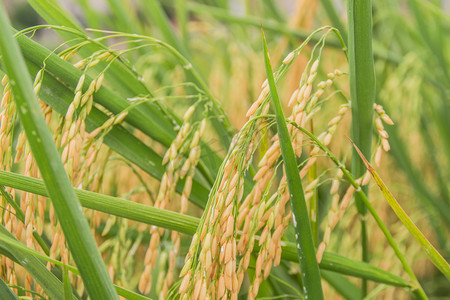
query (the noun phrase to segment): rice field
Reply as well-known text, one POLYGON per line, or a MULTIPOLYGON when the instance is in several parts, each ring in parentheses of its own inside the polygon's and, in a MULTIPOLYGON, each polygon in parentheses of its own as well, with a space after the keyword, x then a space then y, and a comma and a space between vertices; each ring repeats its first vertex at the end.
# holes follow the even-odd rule
POLYGON ((450 5, 448 1, 409 0, 211 1, 106 0, 26 0, 0 3, 0 69, 2 96, 0 106, 0 299, 381 299, 447 299, 450 295, 450 242, 450 150, 450 5))

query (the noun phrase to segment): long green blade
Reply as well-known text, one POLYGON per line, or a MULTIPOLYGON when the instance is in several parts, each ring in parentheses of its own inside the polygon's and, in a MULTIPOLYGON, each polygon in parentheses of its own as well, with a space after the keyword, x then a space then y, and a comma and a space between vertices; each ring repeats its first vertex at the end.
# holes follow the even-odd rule
MULTIPOLYGON (((194 234, 199 222, 197 218, 187 215, 182 215, 178 213, 149 206, 110 196, 82 190, 78 189, 73 189, 83 207, 92 209, 136 221, 169 229, 189 234, 194 234)), ((17 189, 44 196, 50 196, 41 180, 21 175, 0 170, 0 181, 6 185, 17 189)))
MULTIPOLYGON (((372 50, 372 22, 371 1, 363 0, 348 0, 348 7, 349 36, 348 45, 350 89, 352 115, 352 139, 366 157, 370 157, 372 141, 372 130, 373 106, 375 95, 375 85, 374 70, 372 50)), ((364 171, 364 167, 355 150, 352 161, 352 174, 356 176, 362 175, 364 171)), ((358 201, 359 211, 363 210, 358 201)))
MULTIPOLYGON (((0 226, 0 253, 2 248, 8 248, 9 252, 16 254, 17 253, 23 257, 30 257, 46 270, 45 271, 41 271, 37 277, 38 281, 45 277, 47 272, 52 276, 55 276, 49 272, 42 263, 37 260, 38 258, 56 265, 63 268, 63 278, 64 290, 59 289, 62 295, 64 291, 65 296, 64 299, 72 299, 67 295, 72 295, 72 287, 67 279, 68 270, 75 274, 79 275, 78 269, 72 266, 63 263, 33 249, 29 248, 18 241, 10 234, 6 230, 3 226, 0 226)), ((131 291, 115 285, 115 288, 119 295, 125 297, 130 300, 148 300, 149 298, 142 296, 131 291)), ((30 268, 20 260, 16 261, 23 265, 28 271, 30 268)), ((36 272, 33 272, 32 275, 36 275, 36 272)), ((27 258, 22 260, 26 262, 27 258)))
MULTIPOLYGON (((174 230, 191 235, 195 234, 197 228, 200 221, 198 218, 152 207, 113 197, 83 190, 75 189, 77 196, 84 207, 93 209, 146 224, 157 226, 167 229, 174 230)), ((366 263, 360 262, 331 253, 325 252, 319 268, 343 274, 367 279, 392 285, 405 286, 411 286, 408 282, 397 276, 366 263)), ((48 196, 45 186, 41 180, 13 173, 0 170, 0 184, 14 188, 43 196, 48 196)), ((291 261, 298 261, 297 249, 295 245, 290 243, 283 247, 282 258, 291 261)))
MULTIPOLYGON (((0 254, 5 256, 21 265, 36 281, 43 289, 48 296, 53 299, 63 299, 64 295, 63 290, 63 285, 54 274, 50 272, 42 262, 35 256, 23 251, 15 249, 11 249, 10 244, 6 243, 2 240, 0 240, 0 254)), ((7 238, 11 241, 19 243, 11 233, 2 226, 0 226, 0 236, 7 238)))
POLYGON ((333 288, 347 300, 357 300, 361 299, 361 290, 353 283, 345 277, 339 274, 323 270, 321 270, 321 274, 323 279, 327 281, 333 288))
POLYGON ((11 28, 2 4, 0 8, 0 48, 3 62, 14 96, 14 100, 17 106, 21 123, 25 132, 31 149, 52 200, 56 213, 74 259, 78 267, 87 290, 91 297, 95 299, 119 299, 98 251, 87 222, 82 212, 81 207, 71 187, 70 181, 59 158, 58 152, 55 146, 50 132, 47 127, 32 87, 32 83, 23 57, 16 41, 12 35, 11 28))
MULTIPOLYGON (((62 9, 56 1, 48 0, 27 0, 28 2, 39 15, 49 24, 54 25, 58 25, 73 29, 79 33, 84 34, 82 26, 66 11, 62 9)), ((146 94, 150 92, 145 85, 134 77, 132 72, 122 65, 117 63, 115 63, 110 66, 111 75, 107 77, 111 83, 122 96, 131 97, 141 94, 146 94)), ((87 45, 86 48, 79 49, 83 55, 92 53, 100 49, 97 45, 87 45)), ((80 37, 71 33, 62 31, 57 32, 66 42, 78 37, 80 37)), ((102 62, 98 65, 101 66, 102 62)))
POLYGON ((282 155, 290 196, 294 225, 296 232, 298 256, 301 268, 304 285, 305 297, 313 299, 323 299, 323 295, 321 283, 321 278, 316 258, 314 245, 310 223, 300 176, 285 119, 283 114, 274 79, 266 42, 265 37, 263 32, 264 55, 267 76, 276 116, 277 127, 282 155))
MULTIPOLYGON (((55 77, 53 81, 55 83, 48 89, 44 89, 46 94, 52 93, 56 86, 62 86, 61 90, 74 90, 80 77, 82 72, 66 61, 63 60, 49 50, 24 35, 20 35, 17 39, 27 61, 42 69, 45 60, 45 66, 46 74, 50 74, 55 77), (55 82, 62 80, 63 82, 55 82)), ((153 102, 145 102, 130 110, 124 121, 140 130, 153 139, 159 142, 165 146, 169 146, 176 134, 170 121, 153 102)), ((102 105, 112 112, 118 113, 130 107, 131 103, 107 87, 103 86, 99 91, 94 94, 94 101, 102 105)), ((203 144, 206 150, 212 153, 199 164, 199 169, 206 178, 212 177, 212 174, 220 163, 220 157, 205 144, 203 144)), ((85 89, 91 80, 87 75, 85 89)), ((57 102, 58 98, 52 97, 52 103, 57 102)), ((194 189, 193 194, 196 194, 197 189, 194 189)), ((201 201, 207 202, 205 197, 201 201)), ((44 76, 44 80, 50 76, 44 76)), ((53 107, 53 104, 48 104, 53 107)))
MULTIPOLYGON (((374 66, 372 50, 372 0, 348 0, 347 12, 348 22, 348 47, 350 86, 351 107, 352 113, 351 136, 354 141, 367 157, 370 157, 372 136, 372 128, 373 106, 375 94, 375 87, 374 66)), ((362 259, 367 262, 369 260, 368 239, 365 218, 361 217, 361 233, 362 259)), ((354 176, 358 177, 363 175, 364 167, 362 163, 357 157, 357 153, 353 152, 352 156, 351 171, 354 176)), ((355 195, 356 205, 359 213, 363 216, 367 213, 367 209, 359 195, 355 195)), ((363 296, 367 295, 367 284, 364 280, 362 290, 363 296)), ((367 186, 362 189, 367 196, 367 186)))
POLYGON ((0 295, 2 295, 2 299, 7 300, 19 300, 19 299, 15 293, 14 295, 14 293, 4 281, 0 278, 0 295))
MULTIPOLYGON (((122 126, 116 124, 112 129, 104 138, 104 143, 113 150, 141 168, 143 170, 152 176, 160 180, 165 170, 162 164, 162 158, 149 147, 122 126)), ((41 85, 49 88, 41 88, 39 92, 39 97, 56 111, 64 116, 73 98, 73 93, 49 73, 46 72, 41 85)), ((207 196, 209 191, 207 187, 199 183, 196 175, 193 182, 192 192, 190 198, 191 201, 201 207, 205 207, 207 196)), ((102 125, 108 118, 106 115, 95 107, 93 107, 89 115, 86 116, 86 127, 89 132, 102 125)), ((31 74, 35 74, 39 69, 33 64, 29 63, 28 66, 31 74)), ((181 185, 178 190, 181 191, 181 185)))

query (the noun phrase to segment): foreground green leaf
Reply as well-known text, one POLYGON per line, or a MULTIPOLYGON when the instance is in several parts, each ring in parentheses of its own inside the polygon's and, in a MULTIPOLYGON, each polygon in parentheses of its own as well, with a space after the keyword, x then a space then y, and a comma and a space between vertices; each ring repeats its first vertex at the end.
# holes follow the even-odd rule
POLYGON ((90 231, 89 226, 82 212, 81 207, 71 187, 70 181, 65 171, 49 130, 42 115, 37 99, 33 92, 31 80, 18 44, 12 35, 11 28, 2 4, 0 8, 0 48, 2 56, 2 62, 8 76, 21 122, 31 149, 52 200, 55 211, 74 259, 80 270, 81 276, 88 292, 93 299, 119 299, 102 260, 90 231))
POLYGON ((11 248, 10 243, 4 242, 5 238, 13 242, 19 243, 11 233, 2 226, 0 226, 0 235, 3 239, 0 239, 0 254, 5 256, 21 265, 43 289, 50 298, 57 299, 64 299, 63 286, 62 282, 52 273, 44 265, 37 257, 27 252, 11 248))
POLYGON ((7 300, 19 300, 19 299, 4 281, 0 278, 0 295, 2 295, 2 299, 7 300))
POLYGON ((310 223, 300 176, 285 119, 283 114, 274 79, 266 42, 263 31, 263 40, 265 59, 266 72, 274 107, 275 109, 277 126, 282 156, 290 195, 290 200, 296 233, 298 256, 301 268, 305 294, 306 298, 319 299, 323 299, 323 295, 319 270, 316 258, 310 223))
MULTIPOLYGON (((348 29, 348 39, 347 43, 348 47, 350 90, 352 120, 351 127, 351 137, 362 150, 365 155, 369 157, 371 152, 372 136, 373 105, 375 97, 375 82, 374 61, 372 51, 372 0, 347 0, 347 7, 348 29)), ((358 211, 361 215, 361 238, 362 258, 364 262, 369 262, 368 235, 365 215, 367 214, 367 209, 360 195, 356 194, 355 199, 356 206, 358 211)), ((355 177, 359 177, 363 175, 364 167, 357 157, 357 153, 353 151, 351 161, 351 172, 355 177)), ((367 282, 363 281, 362 286, 362 293, 364 297, 367 293, 367 282)), ((367 196, 368 194, 368 186, 361 187, 367 196)))
MULTIPOLYGON (((75 193, 83 207, 103 212, 109 214, 118 216, 132 220, 165 228, 188 234, 194 234, 200 219, 187 215, 182 215, 178 213, 167 210, 160 209, 126 200, 110 196, 82 190, 71 188, 75 193)), ((49 195, 45 186, 41 180, 21 175, 0 170, 0 182, 8 182, 4 184, 9 186, 32 193, 48 197, 49 195)))

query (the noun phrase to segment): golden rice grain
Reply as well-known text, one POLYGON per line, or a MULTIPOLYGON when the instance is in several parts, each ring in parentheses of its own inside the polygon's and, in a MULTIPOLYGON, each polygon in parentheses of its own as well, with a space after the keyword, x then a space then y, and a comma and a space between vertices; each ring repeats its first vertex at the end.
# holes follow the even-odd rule
POLYGON ((282 62, 284 64, 289 64, 292 60, 294 58, 295 54, 294 52, 290 52, 284 59, 282 62))

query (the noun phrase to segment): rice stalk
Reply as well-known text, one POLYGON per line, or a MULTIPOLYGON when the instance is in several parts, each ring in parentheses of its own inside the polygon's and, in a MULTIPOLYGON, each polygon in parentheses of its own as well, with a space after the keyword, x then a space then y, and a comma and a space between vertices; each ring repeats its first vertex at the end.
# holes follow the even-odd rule
MULTIPOLYGON (((374 102, 375 92, 374 61, 372 51, 372 1, 349 0, 347 4, 348 34, 349 62, 350 91, 352 114, 352 121, 351 138, 363 152, 365 156, 370 157, 371 153, 373 109, 372 108, 374 102)), ((355 197, 358 211, 361 215, 361 248, 363 261, 369 261, 369 256, 367 228, 365 221, 366 209, 359 196, 355 197)), ((359 177, 364 173, 362 162, 358 161, 356 152, 354 151, 352 157, 352 173, 359 177)), ((363 280, 362 285, 363 296, 367 295, 367 282, 363 280)), ((363 191, 367 194, 369 188, 365 187, 363 191)))

